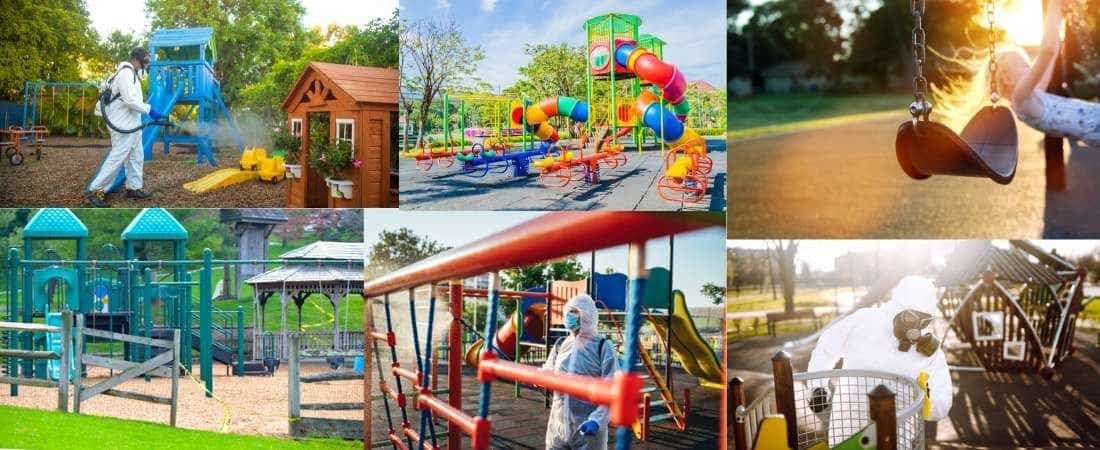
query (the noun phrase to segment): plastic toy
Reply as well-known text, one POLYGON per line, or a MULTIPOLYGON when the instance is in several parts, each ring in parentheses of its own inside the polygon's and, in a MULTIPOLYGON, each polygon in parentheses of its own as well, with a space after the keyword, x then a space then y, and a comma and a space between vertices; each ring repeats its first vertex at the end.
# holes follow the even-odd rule
POLYGON ((233 185, 257 179, 268 182, 277 183, 285 178, 285 164, 282 156, 268 157, 265 149, 257 148, 248 148, 242 154, 239 165, 240 169, 232 168, 220 169, 192 182, 185 183, 183 187, 189 191, 201 194, 233 185))
POLYGON ((22 147, 25 141, 33 145, 35 149, 34 153, 36 160, 40 160, 42 155, 41 147, 50 131, 44 126, 39 125, 29 129, 24 129, 15 125, 0 131, 4 138, 0 140, 0 148, 4 149, 4 154, 8 159, 9 163, 14 166, 20 165, 24 162, 25 156, 23 152, 22 147))

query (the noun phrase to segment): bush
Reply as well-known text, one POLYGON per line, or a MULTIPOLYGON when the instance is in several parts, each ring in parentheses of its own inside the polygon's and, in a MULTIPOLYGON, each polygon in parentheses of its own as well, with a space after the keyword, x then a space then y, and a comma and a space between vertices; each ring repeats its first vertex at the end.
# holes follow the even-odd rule
POLYGON ((353 164, 357 165, 361 162, 354 160, 352 149, 350 144, 346 142, 331 143, 328 139, 321 139, 311 143, 310 155, 310 166, 325 178, 340 179, 340 172, 353 164))
POLYGON ((298 160, 299 152, 301 149, 301 139, 297 136, 293 135, 289 129, 283 128, 275 128, 276 133, 273 137, 274 152, 283 152, 285 164, 299 164, 298 160))

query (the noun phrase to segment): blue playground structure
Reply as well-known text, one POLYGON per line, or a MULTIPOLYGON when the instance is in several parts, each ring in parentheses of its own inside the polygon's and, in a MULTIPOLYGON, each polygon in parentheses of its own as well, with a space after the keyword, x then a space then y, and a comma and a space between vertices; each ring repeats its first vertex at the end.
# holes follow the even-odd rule
POLYGON ((462 171, 465 175, 476 178, 483 178, 491 171, 495 173, 505 173, 512 167, 513 176, 519 177, 528 175, 532 158, 537 158, 549 156, 557 156, 560 152, 556 145, 544 141, 540 148, 515 152, 499 151, 485 148, 480 144, 473 144, 473 153, 466 154, 458 153, 454 158, 462 162, 462 171))

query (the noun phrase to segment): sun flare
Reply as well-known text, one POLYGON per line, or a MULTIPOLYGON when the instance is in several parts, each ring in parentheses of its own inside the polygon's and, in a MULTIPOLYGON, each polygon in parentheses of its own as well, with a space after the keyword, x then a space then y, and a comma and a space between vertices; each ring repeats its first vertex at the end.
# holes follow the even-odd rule
MULTIPOLYGON (((1022 46, 1035 46, 1041 42, 1043 30, 1043 0, 1018 0, 1012 2, 1008 5, 999 7, 996 14, 997 26, 1006 30, 1006 38, 1014 44, 1022 46)), ((984 21, 984 14, 979 20, 984 21)))

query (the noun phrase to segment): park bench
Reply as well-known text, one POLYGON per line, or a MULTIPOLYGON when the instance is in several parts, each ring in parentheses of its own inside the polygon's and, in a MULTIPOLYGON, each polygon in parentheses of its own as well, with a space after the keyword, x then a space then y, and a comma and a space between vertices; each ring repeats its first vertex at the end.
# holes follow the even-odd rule
POLYGON ((812 309, 806 310, 798 310, 791 312, 770 312, 766 313, 766 317, 768 330, 770 336, 775 337, 776 333, 775 330, 777 323, 785 321, 793 321, 812 320, 814 323, 815 330, 821 327, 820 319, 812 309))

